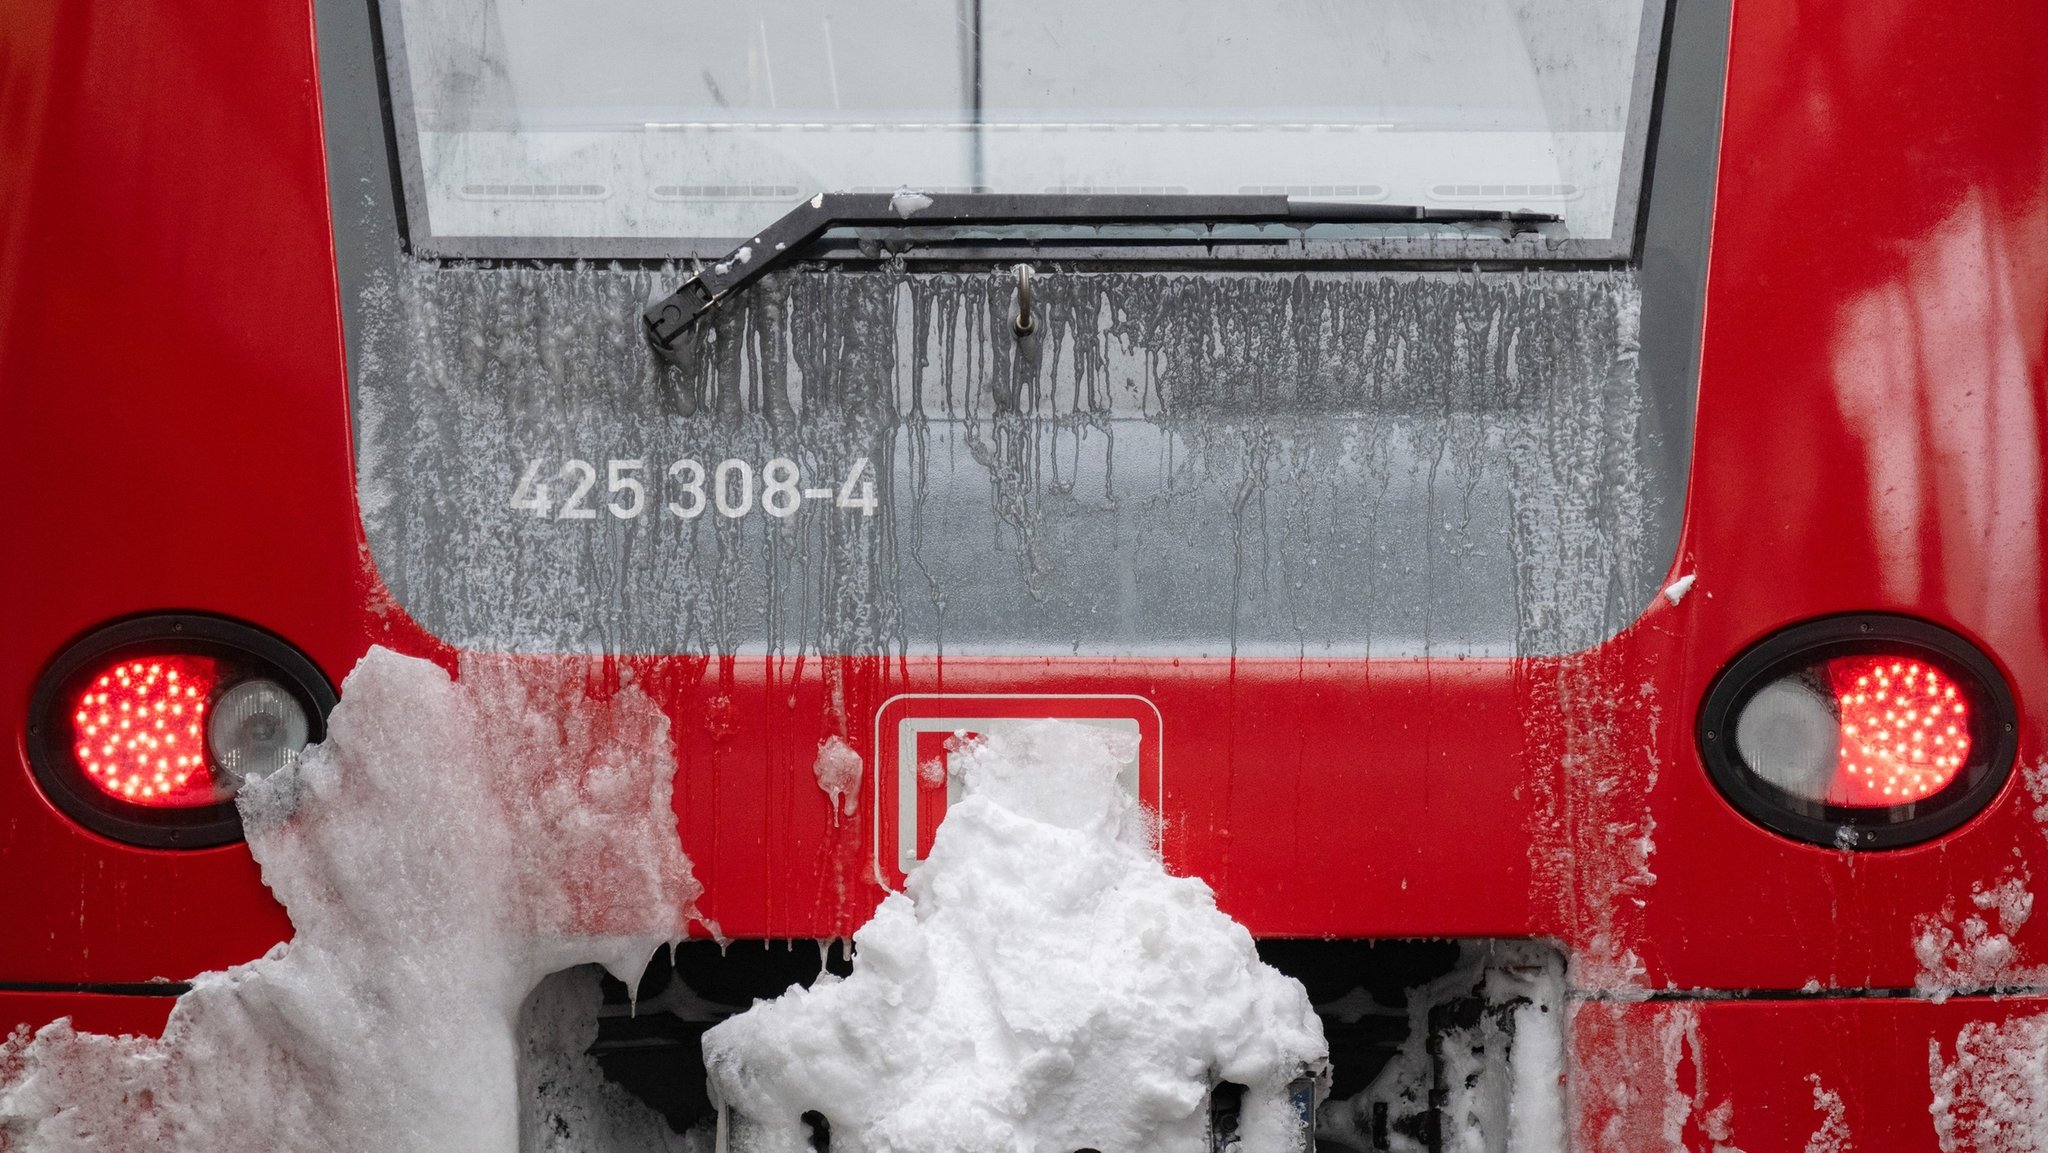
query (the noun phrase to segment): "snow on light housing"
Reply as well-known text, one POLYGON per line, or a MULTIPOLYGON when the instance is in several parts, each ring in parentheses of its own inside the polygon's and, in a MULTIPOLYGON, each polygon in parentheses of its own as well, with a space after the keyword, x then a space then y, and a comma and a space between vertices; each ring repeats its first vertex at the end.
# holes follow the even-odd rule
POLYGON ((262 630, 217 617, 182 614, 132 618, 86 634, 59 653, 36 684, 31 706, 28 748, 32 771, 51 802, 83 826, 114 839, 150 847, 204 847, 239 840, 242 831, 233 798, 242 781, 290 766, 307 744, 321 739, 335 693, 314 665, 289 644, 262 630))
POLYGON ((2012 695, 1995 665, 1975 646, 1943 628, 1915 619, 1879 613, 1819 619, 1781 631, 1742 653, 1713 683, 1699 713, 1698 738, 1704 761, 1717 788, 1744 816, 1783 835, 1835 848, 1885 849, 1925 842, 1959 827, 1991 802, 2011 772, 2017 742, 2012 695))

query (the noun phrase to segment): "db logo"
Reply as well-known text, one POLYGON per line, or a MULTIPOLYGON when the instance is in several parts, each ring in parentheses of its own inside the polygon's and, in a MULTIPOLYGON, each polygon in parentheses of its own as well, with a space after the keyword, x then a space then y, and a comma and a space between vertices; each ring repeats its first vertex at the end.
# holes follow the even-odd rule
POLYGON ((1042 719, 1059 719, 1099 726, 1138 737, 1134 755, 1122 768, 1121 779, 1129 791, 1156 812, 1163 790, 1162 722, 1157 708, 1144 697, 1133 695, 1032 694, 901 694, 886 701, 877 712, 874 759, 876 868, 878 879, 889 888, 899 887, 905 873, 926 855, 949 803, 961 796, 961 787, 948 768, 949 757, 967 739, 999 732, 1005 727, 1042 719))

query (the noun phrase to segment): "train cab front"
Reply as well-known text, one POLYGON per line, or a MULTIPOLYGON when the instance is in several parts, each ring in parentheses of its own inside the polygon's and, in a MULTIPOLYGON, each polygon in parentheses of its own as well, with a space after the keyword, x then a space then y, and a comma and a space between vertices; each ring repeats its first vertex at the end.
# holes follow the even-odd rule
POLYGON ((1768 13, 1717 0, 1162 8, 977 0, 886 6, 316 0, 308 7, 6 15, 21 97, 0 103, 0 238, 0 436, 19 482, 0 686, 17 761, 0 799, 0 1149, 1292 1151, 2023 1149, 2048 1139, 2048 942, 2030 918, 2048 799, 2036 702, 2048 680, 2041 516, 2048 144, 2043 17, 1961 12, 1768 13))

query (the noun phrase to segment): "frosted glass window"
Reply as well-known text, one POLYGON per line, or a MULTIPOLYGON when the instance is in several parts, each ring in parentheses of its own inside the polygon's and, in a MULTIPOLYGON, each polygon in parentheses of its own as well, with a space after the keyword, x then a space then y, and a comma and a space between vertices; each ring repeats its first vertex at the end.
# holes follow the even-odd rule
POLYGON ((1565 238, 1608 239, 1631 222, 1649 77, 1644 0, 1109 0, 406 0, 384 7, 415 222, 437 238, 742 238, 817 191, 1267 193, 1443 207, 1521 209, 1560 215, 1565 238))

